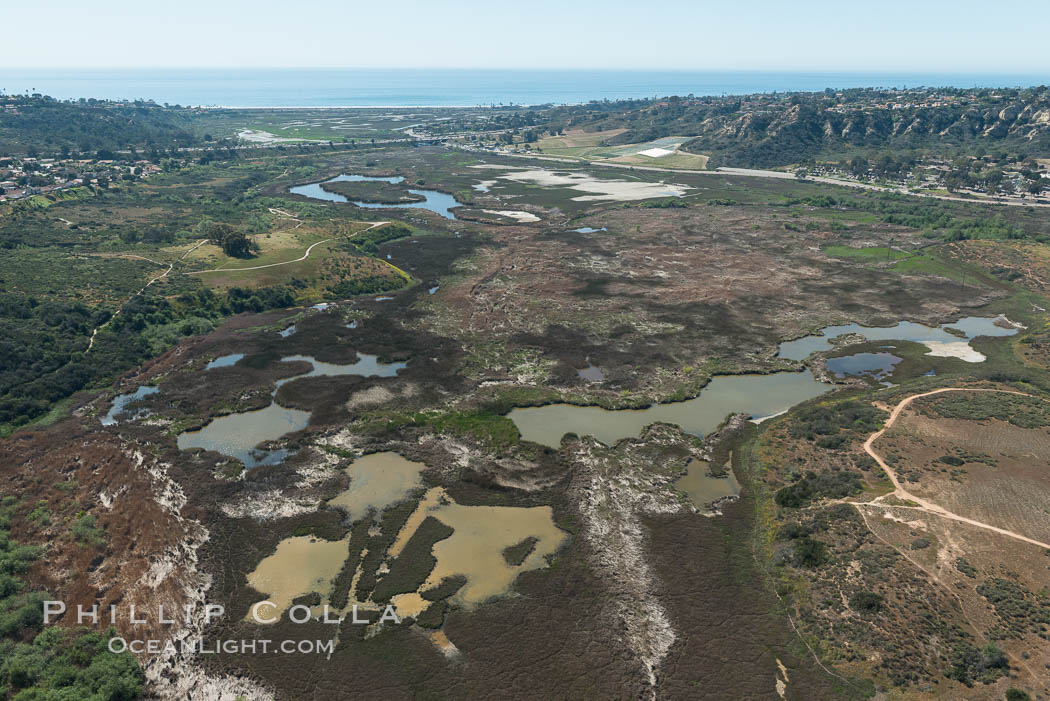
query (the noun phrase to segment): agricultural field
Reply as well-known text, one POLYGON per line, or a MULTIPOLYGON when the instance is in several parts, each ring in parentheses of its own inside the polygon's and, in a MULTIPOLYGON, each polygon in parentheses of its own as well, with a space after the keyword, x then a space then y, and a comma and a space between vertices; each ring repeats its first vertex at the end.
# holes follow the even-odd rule
POLYGON ((605 162, 628 165, 657 167, 666 169, 699 170, 706 169, 708 157, 701 154, 679 151, 679 147, 689 141, 691 137, 666 137, 648 142, 613 146, 602 146, 604 142, 627 131, 623 128, 606 131, 585 131, 581 129, 571 130, 553 136, 549 135, 542 138, 536 143, 536 150, 546 155, 596 162, 605 162))
POLYGON ((392 140, 407 140, 415 133, 422 135, 453 133, 470 128, 484 128, 501 114, 499 110, 432 108, 376 108, 256 109, 233 109, 209 108, 198 115, 195 124, 198 132, 207 134, 212 140, 233 139, 245 144, 270 145, 316 142, 357 143, 392 140))

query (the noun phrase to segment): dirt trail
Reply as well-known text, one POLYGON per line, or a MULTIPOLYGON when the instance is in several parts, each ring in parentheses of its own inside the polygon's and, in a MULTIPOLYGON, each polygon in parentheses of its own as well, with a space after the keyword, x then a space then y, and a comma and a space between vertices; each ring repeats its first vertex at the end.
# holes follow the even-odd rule
POLYGON ((863 503, 867 506, 892 506, 878 502, 891 495, 903 500, 912 502, 918 506, 896 508, 912 508, 988 530, 1011 538, 1050 550, 1050 544, 1039 541, 1009 530, 998 527, 953 513, 934 503, 912 494, 901 485, 895 472, 873 448, 873 443, 892 427, 904 409, 912 402, 917 399, 942 393, 963 391, 976 392, 997 392, 1025 396, 1033 396, 1024 392, 983 388, 951 387, 908 396, 894 407, 884 427, 869 436, 862 447, 875 460, 888 476, 895 488, 894 492, 880 497, 874 501, 863 503))
MULTIPOLYGON (((90 338, 85 354, 91 351, 98 332, 110 323, 116 316, 120 314, 126 304, 136 297, 140 295, 150 286, 159 280, 171 273, 176 263, 184 259, 191 253, 205 243, 208 239, 202 239, 177 259, 169 264, 167 269, 162 273, 152 278, 137 292, 126 300, 108 320, 94 329, 90 338)), ((164 265, 155 260, 135 255, 130 255, 129 258, 136 258, 149 261, 158 265, 164 265)))
MULTIPOLYGON (((191 272, 185 273, 190 275, 211 273, 218 272, 235 272, 257 270, 281 266, 299 262, 306 260, 309 256, 312 250, 317 246, 341 237, 335 236, 315 243, 309 246, 301 257, 293 260, 257 266, 238 268, 222 268, 191 272)), ((374 223, 367 228, 355 234, 351 234, 350 238, 390 222, 383 221, 374 223)))
POLYGON ((282 209, 270 207, 268 210, 271 214, 277 215, 291 220, 296 222, 296 224, 291 230, 295 230, 301 227, 304 222, 300 219, 282 209))

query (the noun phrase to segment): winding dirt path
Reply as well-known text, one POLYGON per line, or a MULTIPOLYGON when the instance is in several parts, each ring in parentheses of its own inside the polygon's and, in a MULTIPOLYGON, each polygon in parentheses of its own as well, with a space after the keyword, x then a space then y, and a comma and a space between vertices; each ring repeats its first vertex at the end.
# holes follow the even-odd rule
MULTIPOLYGON (((313 249, 317 246, 331 241, 341 237, 336 236, 311 244, 300 258, 288 261, 257 266, 238 268, 222 268, 199 271, 188 272, 187 275, 194 275, 218 272, 234 272, 258 270, 276 267, 301 262, 307 259, 313 249)), ((374 223, 367 228, 353 234, 349 234, 349 239, 353 237, 390 222, 384 221, 374 223)))
MULTIPOLYGON (((150 286, 159 280, 171 273, 176 263, 184 259, 191 253, 201 246, 206 243, 207 239, 202 239, 177 259, 169 264, 167 270, 160 274, 152 278, 137 292, 126 300, 108 320, 94 329, 89 340, 89 345, 85 351, 85 355, 92 350, 98 332, 108 325, 123 309, 131 300, 140 295, 150 286)), ((135 255, 131 255, 126 257, 145 260, 160 265, 164 264, 148 258, 135 255)))
POLYGON ((894 492, 883 496, 871 502, 856 502, 855 505, 901 508, 911 508, 994 532, 1014 539, 1050 550, 1050 544, 1039 541, 1009 530, 1001 528, 956 514, 932 502, 908 492, 901 484, 895 472, 873 448, 874 442, 893 426, 904 409, 916 399, 948 392, 996 392, 1024 396, 1034 396, 1023 392, 983 388, 949 387, 909 396, 899 402, 892 411, 883 428, 870 435, 863 445, 864 450, 875 460, 888 476, 895 488, 894 492), (891 495, 903 500, 913 502, 916 506, 900 506, 880 503, 881 500, 891 495))
MULTIPOLYGON (((268 211, 273 214, 289 219, 296 222, 296 224, 291 230, 295 230, 301 227, 304 222, 300 219, 282 209, 270 207, 268 211)), ((286 171, 282 176, 287 174, 287 169, 286 171)))

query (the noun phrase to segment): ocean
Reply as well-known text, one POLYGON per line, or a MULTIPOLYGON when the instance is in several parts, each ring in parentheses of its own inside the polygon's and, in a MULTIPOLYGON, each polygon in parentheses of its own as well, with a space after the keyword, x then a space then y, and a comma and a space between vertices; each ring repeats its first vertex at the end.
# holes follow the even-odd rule
POLYGON ((1020 87, 1047 83, 1046 75, 997 74, 764 72, 617 70, 328 69, 13 69, 0 72, 0 90, 7 93, 42 93, 60 99, 94 98, 105 99, 151 99, 157 102, 187 106, 284 107, 471 106, 501 104, 573 104, 592 100, 661 97, 671 95, 714 95, 856 87, 1020 87))

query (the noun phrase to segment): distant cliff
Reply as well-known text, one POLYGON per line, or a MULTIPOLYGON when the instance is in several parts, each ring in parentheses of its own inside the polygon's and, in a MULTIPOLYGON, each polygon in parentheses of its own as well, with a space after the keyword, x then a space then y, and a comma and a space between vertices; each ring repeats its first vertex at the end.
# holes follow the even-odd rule
POLYGON ((592 129, 627 128, 604 145, 636 143, 672 135, 697 137, 682 147, 688 151, 713 155, 718 165, 769 167, 788 165, 812 159, 836 159, 885 150, 915 150, 945 157, 982 150, 1026 157, 1046 157, 1050 151, 1050 89, 1045 87, 1022 90, 913 90, 903 91, 853 90, 836 92, 776 94, 715 98, 668 98, 640 103, 595 103, 553 111, 566 127, 592 129))

